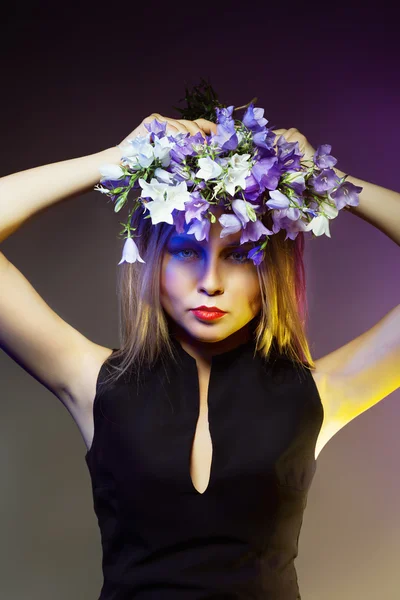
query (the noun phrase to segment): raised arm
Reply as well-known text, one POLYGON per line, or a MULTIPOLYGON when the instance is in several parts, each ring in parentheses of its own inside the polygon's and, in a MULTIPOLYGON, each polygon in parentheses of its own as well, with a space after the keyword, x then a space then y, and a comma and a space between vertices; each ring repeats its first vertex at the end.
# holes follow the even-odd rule
MULTIPOLYGON (((50 308, 20 271, 0 252, 0 347, 25 370, 40 382, 72 409, 85 395, 87 373, 93 373, 99 362, 92 358, 111 353, 110 349, 92 342, 63 320, 50 308)), ((97 153, 42 166, 8 175, 0 179, 0 243, 35 214, 62 200, 90 191, 101 178, 100 167, 105 164, 119 164, 123 155, 121 148, 113 147, 97 153)), ((143 125, 155 118, 161 121, 167 121, 167 129, 171 132, 190 132, 194 135, 202 126, 206 134, 212 125, 200 119, 198 123, 182 122, 167 118, 155 113, 147 118, 121 142, 149 132, 143 125)))
POLYGON ((107 162, 119 164, 122 154, 120 148, 112 147, 105 150, 89 155, 40 166, 5 176, 0 179, 0 244, 15 231, 27 220, 37 213, 62 200, 90 191, 101 178, 99 167, 107 162))
MULTIPOLYGON (((77 409, 76 404, 80 398, 72 399, 71 390, 81 389, 84 385, 83 376, 92 369, 92 358, 101 347, 91 341, 62 319, 41 297, 20 271, 0 251, 0 347, 18 364, 62 401, 71 412, 77 409)), ((98 167, 106 161, 120 161, 121 150, 116 147, 95 154, 37 167, 0 178, 0 242, 4 240, 36 213, 59 201, 89 191, 100 178, 98 167)))

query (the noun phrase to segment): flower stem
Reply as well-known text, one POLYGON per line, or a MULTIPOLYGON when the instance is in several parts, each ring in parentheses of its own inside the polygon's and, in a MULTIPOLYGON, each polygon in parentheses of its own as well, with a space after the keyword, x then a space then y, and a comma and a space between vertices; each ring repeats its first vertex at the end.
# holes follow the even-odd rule
POLYGON ((252 103, 256 103, 258 99, 259 98, 255 97, 253 99, 246 104, 242 106, 234 108, 233 111, 234 112, 241 109, 246 108, 252 103))

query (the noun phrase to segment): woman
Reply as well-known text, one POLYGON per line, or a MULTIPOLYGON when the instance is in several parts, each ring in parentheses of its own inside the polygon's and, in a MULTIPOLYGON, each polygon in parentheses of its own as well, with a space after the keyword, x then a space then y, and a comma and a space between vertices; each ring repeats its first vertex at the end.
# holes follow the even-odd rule
MULTIPOLYGON (((302 258, 303 234, 285 241, 282 231, 271 237, 265 260, 257 267, 247 259, 247 249, 239 244, 239 233, 220 238, 221 207, 215 207, 209 239, 198 242, 193 235, 164 223, 151 228, 149 220, 135 220, 137 240, 146 264, 122 265, 121 308, 123 343, 119 351, 93 343, 57 316, 7 258, 0 253, 0 344, 7 353, 60 399, 75 419, 88 447, 86 458, 92 481, 94 504, 102 537, 104 582, 100 599, 255 598, 289 600, 300 599, 294 562, 307 495, 316 470, 316 458, 327 441, 347 423, 400 386, 400 311, 398 305, 370 330, 344 346, 314 362, 305 336, 305 284, 302 258)), ((13 174, 0 179, 0 242, 34 214, 64 198, 89 191, 99 179, 99 167, 105 162, 120 163, 121 153, 118 147, 91 155, 13 174)), ((359 205, 351 211, 376 226, 400 245, 400 194, 354 178, 348 179, 363 187, 359 205)), ((166 121, 168 131, 209 134, 217 125, 204 119, 176 120, 150 114, 125 140, 147 132, 143 125, 155 119, 166 121)), ((299 141, 301 150, 310 157, 315 151, 296 129, 276 131, 291 141, 299 141)))

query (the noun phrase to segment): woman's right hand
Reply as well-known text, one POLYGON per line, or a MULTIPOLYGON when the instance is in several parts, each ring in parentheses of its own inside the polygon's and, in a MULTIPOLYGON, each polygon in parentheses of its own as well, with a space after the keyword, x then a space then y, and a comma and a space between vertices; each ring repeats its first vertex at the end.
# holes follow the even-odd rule
POLYGON ((153 113, 147 117, 127 136, 121 141, 119 145, 126 143, 130 140, 140 135, 144 137, 149 133, 144 124, 150 122, 155 119, 160 122, 167 122, 166 131, 173 133, 181 132, 188 133, 192 136, 199 132, 201 133, 204 139, 206 139, 206 135, 212 133, 217 134, 217 124, 202 118, 196 119, 193 121, 182 119, 174 119, 163 116, 157 113, 153 113))

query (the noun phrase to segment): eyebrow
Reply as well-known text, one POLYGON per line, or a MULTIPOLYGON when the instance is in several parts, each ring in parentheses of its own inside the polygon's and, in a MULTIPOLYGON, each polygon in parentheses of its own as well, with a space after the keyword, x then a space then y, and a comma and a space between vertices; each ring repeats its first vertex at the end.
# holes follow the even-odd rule
MULTIPOLYGON (((189 241, 201 246, 203 245, 198 241, 194 238, 193 238, 189 236, 182 235, 178 236, 173 236, 170 238, 170 242, 179 241, 189 241)), ((254 241, 248 241, 242 244, 240 244, 240 240, 236 242, 232 242, 225 245, 224 248, 241 247, 246 247, 250 245, 254 245, 254 241)))

